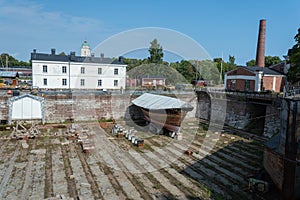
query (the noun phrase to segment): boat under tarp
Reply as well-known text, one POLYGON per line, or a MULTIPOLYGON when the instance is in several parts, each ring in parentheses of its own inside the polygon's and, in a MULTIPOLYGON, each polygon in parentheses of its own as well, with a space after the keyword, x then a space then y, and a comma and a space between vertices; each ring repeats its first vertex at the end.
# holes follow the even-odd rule
POLYGON ((146 120, 166 129, 172 132, 178 133, 180 128, 181 123, 186 115, 189 111, 193 110, 193 106, 188 103, 176 98, 166 96, 150 94, 151 93, 146 93, 132 101, 133 104, 139 107, 142 111, 146 120))

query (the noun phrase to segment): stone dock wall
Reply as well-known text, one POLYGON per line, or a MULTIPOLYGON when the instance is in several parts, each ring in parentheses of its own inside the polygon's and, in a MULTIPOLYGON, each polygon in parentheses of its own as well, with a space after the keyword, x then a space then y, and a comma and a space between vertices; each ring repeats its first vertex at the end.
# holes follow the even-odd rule
POLYGON ((246 130, 250 132, 271 137, 277 133, 279 133, 280 127, 280 107, 272 104, 267 104, 251 102, 248 102, 238 96, 237 97, 231 96, 230 97, 220 96, 215 100, 213 96, 208 93, 204 92, 199 92, 197 96, 198 100, 196 115, 198 118, 212 121, 212 112, 218 113, 214 116, 217 116, 225 115, 224 123, 234 128, 246 130))
MULTIPOLYGON (((216 116, 224 115, 225 117, 224 123, 238 129, 245 129, 254 133, 263 134, 270 137, 279 131, 280 121, 280 110, 278 107, 271 105, 264 105, 242 101, 237 98, 227 98, 219 99, 212 103, 211 98, 208 93, 202 92, 196 95, 194 94, 177 94, 176 97, 184 101, 188 102, 194 107, 193 111, 188 113, 189 117, 195 117, 203 119, 210 120, 212 112, 216 116)), ((131 105, 132 96, 119 94, 110 95, 100 94, 52 94, 50 95, 44 95, 44 108, 43 112, 46 123, 60 123, 76 121, 87 121, 103 119, 121 119, 125 117, 127 108, 131 105)), ((5 95, 0 96, 0 119, 2 124, 8 121, 8 99, 13 96, 5 95)))

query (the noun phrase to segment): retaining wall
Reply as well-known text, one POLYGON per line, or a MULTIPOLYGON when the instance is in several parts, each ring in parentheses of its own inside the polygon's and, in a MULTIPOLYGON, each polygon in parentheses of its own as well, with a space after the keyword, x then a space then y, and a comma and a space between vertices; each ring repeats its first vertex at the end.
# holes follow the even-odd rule
MULTIPOLYGON (((84 94, 76 93, 71 94, 45 94, 42 96, 44 99, 44 113, 45 123, 60 123, 76 121, 87 121, 103 119, 121 119, 125 117, 126 110, 131 104, 131 95, 114 94, 114 95, 97 94, 89 93, 84 94)), ((12 97, 11 95, 0 96, 0 120, 3 120, 3 123, 8 120, 8 99, 12 97)), ((193 94, 189 95, 179 94, 177 97, 185 101, 189 101, 193 97, 197 97, 193 94)), ((196 107, 196 102, 193 102, 194 107, 196 107)))
POLYGON ((216 99, 208 93, 204 92, 198 92, 198 100, 196 116, 201 119, 209 120, 213 120, 211 115, 214 112, 218 113, 218 115, 224 115, 226 116, 224 121, 226 125, 228 125, 234 128, 246 130, 250 132, 270 137, 279 132, 280 128, 280 108, 276 106, 272 105, 262 104, 250 102, 246 101, 240 97, 236 97, 232 96, 230 97, 220 96, 216 99))

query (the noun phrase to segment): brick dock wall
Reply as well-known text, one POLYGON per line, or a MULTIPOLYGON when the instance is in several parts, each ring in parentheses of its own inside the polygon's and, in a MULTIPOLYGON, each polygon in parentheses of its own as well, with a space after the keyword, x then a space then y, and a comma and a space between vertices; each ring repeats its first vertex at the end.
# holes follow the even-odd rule
MULTIPOLYGON (((131 105, 131 96, 129 95, 113 94, 115 95, 93 94, 75 94, 51 94, 43 95, 44 101, 44 117, 46 123, 61 123, 73 121, 87 121, 103 119, 121 119, 125 117, 125 113, 128 106, 131 105)), ((11 95, 0 96, 0 120, 3 120, 3 123, 8 120, 9 116, 9 112, 8 99, 12 97, 11 95)), ((191 97, 190 95, 184 95, 182 94, 177 97, 185 101, 189 101, 191 97)), ((196 101, 191 103, 196 107, 196 101)))
POLYGON ((280 128, 280 109, 278 106, 248 102, 245 101, 239 97, 224 97, 217 100, 219 101, 214 100, 212 105, 212 101, 210 95, 205 92, 199 92, 197 97, 198 101, 196 113, 196 117, 201 119, 210 120, 212 112, 216 112, 220 115, 224 115, 226 116, 224 121, 226 125, 228 125, 234 128, 246 130, 250 132, 271 137, 275 134, 279 132, 280 128))
MULTIPOLYGON (((188 113, 189 117, 195 116, 199 118, 210 120, 212 110, 220 115, 226 115, 225 123, 233 127, 240 129, 247 129, 250 131, 269 136, 274 135, 279 129, 280 111, 278 108, 271 105, 262 105, 241 101, 238 98, 234 98, 219 100, 220 104, 216 101, 211 108, 211 103, 210 98, 206 93, 202 92, 197 96, 193 94, 176 94, 177 98, 190 103, 194 107, 193 111, 188 113), (225 104, 220 102, 225 101, 225 104)), ((121 119, 125 117, 126 110, 130 103, 131 95, 116 95, 88 94, 84 95, 80 94, 77 95, 63 94, 57 95, 46 95, 42 97, 45 99, 44 110, 45 123, 60 123, 72 121, 88 121, 102 119, 121 119)), ((6 95, 0 97, 0 119, 4 122, 8 120, 8 99, 12 96, 6 95)))

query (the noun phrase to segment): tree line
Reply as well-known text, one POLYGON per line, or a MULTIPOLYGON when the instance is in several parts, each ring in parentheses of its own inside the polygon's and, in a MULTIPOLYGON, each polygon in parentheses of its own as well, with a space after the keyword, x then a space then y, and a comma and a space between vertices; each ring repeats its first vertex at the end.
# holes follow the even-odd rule
MULTIPOLYGON (((215 84, 221 83, 225 73, 234 69, 237 67, 234 56, 230 55, 227 62, 220 58, 214 58, 211 60, 183 60, 169 63, 163 60, 164 55, 162 46, 158 43, 157 39, 150 42, 149 53, 149 57, 144 59, 126 58, 123 59, 124 63, 128 65, 127 70, 130 74, 134 73, 133 78, 137 78, 142 75, 161 75, 166 77, 168 82, 172 85, 176 78, 182 82, 190 82, 195 79, 211 80, 215 84)), ((291 66, 287 75, 288 82, 295 83, 300 81, 300 27, 294 38, 296 43, 292 48, 288 50, 288 62, 291 66)), ((7 53, 2 53, 0 56, 1 67, 9 67, 22 66, 29 67, 31 66, 31 62, 20 61, 7 53)), ((265 68, 276 64, 283 61, 277 56, 265 56, 265 68)), ((247 66, 255 66, 256 64, 254 59, 245 62, 247 66)))
MULTIPOLYGON (((169 62, 163 61, 163 50, 162 46, 158 43, 157 39, 150 42, 149 53, 149 57, 142 59, 128 58, 124 58, 123 61, 128 65, 127 70, 132 78, 139 78, 143 75, 164 75, 167 80, 167 83, 172 84, 177 81, 185 82, 189 83, 193 80, 198 79, 198 80, 202 79, 212 81, 213 84, 219 84, 223 82, 224 77, 225 73, 234 69, 237 67, 234 56, 230 54, 227 62, 220 58, 214 58, 211 60, 183 60, 175 62, 169 62), (182 76, 181 80, 176 76, 174 74, 172 70, 174 70, 182 76), (162 70, 158 71, 156 66, 160 66, 161 69, 163 64, 166 68, 162 70), (132 70, 137 67, 140 69, 132 70), (167 72, 169 68, 170 73, 167 72), (173 78, 176 77, 176 80, 173 78)), ((267 68, 282 61, 278 56, 265 56, 265 64, 267 68)), ((251 60, 245 63, 248 66, 255 66, 255 60, 251 60)))
POLYGON ((298 32, 295 36, 294 39, 296 43, 288 52, 288 61, 290 64, 290 68, 287 74, 288 81, 294 84, 300 81, 300 29, 299 27, 298 32))
POLYGON ((15 66, 22 67, 30 67, 31 65, 31 61, 27 62, 23 61, 20 61, 7 53, 2 53, 0 56, 0 60, 1 66, 2 68, 7 67, 17 67, 15 66))

